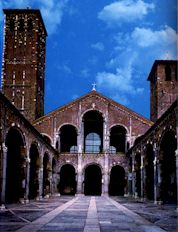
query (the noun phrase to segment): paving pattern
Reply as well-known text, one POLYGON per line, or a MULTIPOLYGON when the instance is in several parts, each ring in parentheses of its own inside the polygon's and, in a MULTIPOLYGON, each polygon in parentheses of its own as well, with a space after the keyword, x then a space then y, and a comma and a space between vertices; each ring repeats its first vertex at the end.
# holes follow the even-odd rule
POLYGON ((35 232, 58 232, 125 232, 177 232, 177 215, 175 210, 175 206, 168 205, 166 206, 156 206, 150 202, 137 202, 127 198, 117 198, 119 197, 111 198, 102 196, 102 197, 87 196, 73 197, 55 197, 48 199, 44 199, 40 201, 31 203, 24 205, 9 205, 6 210, 0 210, 0 231, 35 232))

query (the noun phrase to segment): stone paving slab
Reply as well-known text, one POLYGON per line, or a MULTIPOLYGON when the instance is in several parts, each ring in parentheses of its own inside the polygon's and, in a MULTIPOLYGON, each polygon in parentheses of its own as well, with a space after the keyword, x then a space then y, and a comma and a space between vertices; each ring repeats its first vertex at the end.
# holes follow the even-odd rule
POLYGON ((162 228, 169 232, 177 232, 178 230, 178 219, 177 217, 178 215, 176 211, 176 205, 172 204, 157 205, 155 204, 151 201, 141 201, 138 199, 129 198, 123 197, 113 197, 111 198, 136 213, 140 215, 142 217, 153 223, 153 224, 162 228))
POLYGON ((70 197, 64 197, 62 196, 38 202, 31 202, 30 204, 22 205, 16 205, 8 206, 8 210, 4 211, 0 211, 0 231, 37 232, 37 231, 50 232, 56 231, 63 232, 164 232, 177 232, 176 219, 177 219, 175 211, 171 206, 165 206, 157 207, 151 203, 133 202, 128 199, 115 197, 113 198, 103 197, 86 197, 82 196, 74 198, 70 197))

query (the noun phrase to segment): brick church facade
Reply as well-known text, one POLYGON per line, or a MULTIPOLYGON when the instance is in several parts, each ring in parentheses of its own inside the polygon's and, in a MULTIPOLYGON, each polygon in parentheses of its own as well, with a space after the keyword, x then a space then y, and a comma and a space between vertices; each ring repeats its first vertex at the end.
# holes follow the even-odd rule
POLYGON ((0 97, 1 124, 0 129, 0 175, 1 203, 26 202, 32 199, 39 199, 53 194, 70 195, 80 194, 89 195, 131 195, 135 197, 147 198, 159 202, 172 202, 177 203, 178 169, 177 135, 178 131, 176 116, 177 106, 176 102, 177 96, 177 62, 172 60, 157 60, 153 65, 149 77, 151 92, 150 100, 151 104, 151 121, 96 91, 95 87, 87 94, 44 116, 45 55, 45 47, 47 33, 39 10, 26 9, 22 10, 4 10, 5 17, 2 74, 2 90, 0 97))

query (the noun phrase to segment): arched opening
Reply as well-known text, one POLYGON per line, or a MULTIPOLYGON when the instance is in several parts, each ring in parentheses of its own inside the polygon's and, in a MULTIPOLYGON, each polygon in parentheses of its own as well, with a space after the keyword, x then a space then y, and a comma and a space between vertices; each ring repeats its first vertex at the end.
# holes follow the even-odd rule
POLYGON ((112 127, 110 131, 110 153, 125 153, 126 151, 126 135, 127 131, 126 130, 123 126, 118 125, 113 127, 112 127))
POLYGON ((176 165, 175 152, 177 145, 175 135, 173 131, 170 130, 166 132, 163 137, 160 146, 160 155, 161 173, 161 177, 160 196, 161 200, 164 202, 176 203, 177 192, 176 185, 176 165))
POLYGON ((153 165, 154 157, 154 153, 153 148, 151 144, 149 144, 146 146, 145 169, 146 178, 145 183, 145 187, 146 197, 151 200, 155 199, 154 198, 154 163, 153 165))
POLYGON ((50 192, 50 185, 49 174, 51 170, 49 159, 49 157, 47 153, 45 153, 43 159, 43 196, 45 196, 49 194, 50 192))
POLYGON ((69 152, 74 153, 72 152, 76 153, 77 151, 77 132, 75 127, 71 125, 65 125, 61 127, 60 132, 60 148, 61 152, 69 152))
POLYGON ((118 165, 117 165, 113 167, 112 167, 110 176, 109 191, 109 195, 116 196, 123 196, 124 194, 124 189, 126 186, 125 173, 124 168, 118 165))
POLYGON ((135 185, 136 189, 135 191, 140 198, 141 196, 141 155, 140 153, 136 153, 135 160, 135 169, 136 181, 135 185))
POLYGON ((34 199, 38 196, 39 192, 39 173, 40 161, 38 149, 36 145, 37 144, 32 144, 30 148, 30 169, 29 186, 29 199, 34 199))
POLYGON ((93 110, 94 111, 90 111, 85 114, 83 119, 84 123, 84 152, 87 153, 99 153, 103 151, 103 119, 102 115, 98 112, 93 110))
POLYGON ((25 154, 26 152, 24 146, 24 142, 21 133, 15 128, 11 128, 8 133, 6 138, 7 154, 7 158, 6 179, 6 186, 5 199, 7 203, 14 203, 19 201, 19 199, 24 197, 25 191, 25 181, 26 177, 25 170, 25 154))
POLYGON ((72 165, 68 164, 64 165, 63 165, 60 171, 60 182, 58 186, 59 191, 61 195, 75 195, 76 191, 76 184, 75 173, 75 169, 72 165))
POLYGON ((102 190, 102 175, 100 167, 97 165, 89 165, 85 170, 84 188, 84 194, 87 195, 99 195, 100 197, 102 190))

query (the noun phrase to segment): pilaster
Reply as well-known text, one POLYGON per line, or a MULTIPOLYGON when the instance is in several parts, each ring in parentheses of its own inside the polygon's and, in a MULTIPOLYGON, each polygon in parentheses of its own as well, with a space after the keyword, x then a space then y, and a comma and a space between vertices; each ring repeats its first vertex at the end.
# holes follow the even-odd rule
POLYGON ((3 158, 2 156, 3 161, 2 164, 3 164, 2 179, 2 188, 1 199, 1 203, 3 204, 5 203, 5 199, 6 185, 6 175, 7 159, 7 152, 8 150, 4 143, 2 145, 3 158))

